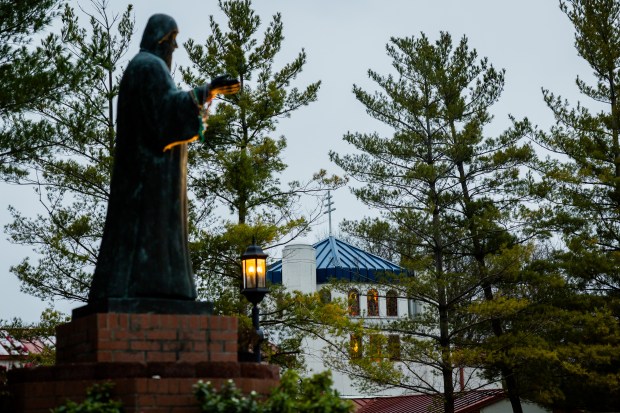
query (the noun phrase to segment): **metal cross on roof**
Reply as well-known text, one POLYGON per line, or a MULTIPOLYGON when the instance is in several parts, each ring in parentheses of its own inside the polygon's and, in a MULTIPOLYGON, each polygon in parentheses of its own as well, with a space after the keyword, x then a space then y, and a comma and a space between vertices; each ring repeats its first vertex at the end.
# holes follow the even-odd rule
POLYGON ((327 209, 323 214, 328 214, 329 220, 329 236, 333 236, 332 229, 332 215, 331 213, 337 209, 333 208, 334 203, 332 201, 331 191, 329 190, 328 190, 324 205, 327 209))

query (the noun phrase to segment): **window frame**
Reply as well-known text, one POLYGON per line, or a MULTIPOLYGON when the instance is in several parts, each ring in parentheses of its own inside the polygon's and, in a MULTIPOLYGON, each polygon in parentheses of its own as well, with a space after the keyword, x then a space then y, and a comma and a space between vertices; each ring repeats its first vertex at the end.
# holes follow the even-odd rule
POLYGON ((361 312, 360 305, 360 297, 359 290, 354 288, 349 290, 348 295, 348 312, 349 316, 359 317, 361 312))
POLYGON ((351 334, 350 337, 350 355, 351 359, 359 359, 362 357, 363 353, 363 344, 362 337, 356 334, 351 334))

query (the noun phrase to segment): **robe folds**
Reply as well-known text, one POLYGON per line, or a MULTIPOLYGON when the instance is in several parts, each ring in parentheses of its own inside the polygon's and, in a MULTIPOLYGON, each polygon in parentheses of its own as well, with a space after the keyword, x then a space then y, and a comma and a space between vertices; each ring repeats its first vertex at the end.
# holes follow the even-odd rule
POLYGON ((179 90, 172 79, 158 40, 176 28, 176 23, 169 16, 157 15, 150 19, 142 40, 140 52, 129 63, 121 80, 117 105, 117 129, 115 153, 108 208, 102 241, 89 297, 89 303, 112 298, 161 298, 179 300, 195 300, 197 296, 188 248, 186 179, 187 173, 187 143, 181 143, 164 152, 165 147, 171 143, 187 141, 197 134, 199 128, 198 109, 188 91, 179 90))

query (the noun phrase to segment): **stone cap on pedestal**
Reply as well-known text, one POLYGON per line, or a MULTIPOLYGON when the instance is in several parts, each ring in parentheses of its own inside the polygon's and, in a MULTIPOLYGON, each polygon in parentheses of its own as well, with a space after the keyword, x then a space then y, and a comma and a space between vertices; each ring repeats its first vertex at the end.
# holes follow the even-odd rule
POLYGON ((72 314, 73 319, 97 313, 151 313, 162 314, 211 315, 213 312, 213 304, 210 302, 156 298, 107 298, 107 299, 94 302, 89 302, 87 305, 73 309, 72 314))

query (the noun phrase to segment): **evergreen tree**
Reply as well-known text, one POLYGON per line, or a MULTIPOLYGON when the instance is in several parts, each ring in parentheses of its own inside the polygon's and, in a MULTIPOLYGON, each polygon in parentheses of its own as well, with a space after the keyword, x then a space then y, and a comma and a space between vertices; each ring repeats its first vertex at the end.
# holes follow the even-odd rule
POLYGON ((43 151, 32 152, 28 159, 29 174, 20 178, 20 183, 32 185, 44 212, 33 219, 10 207, 14 221, 5 228, 12 242, 32 246, 41 257, 35 264, 27 258, 10 270, 21 279, 23 291, 47 300, 59 297, 72 300, 85 301, 97 255, 107 205, 115 132, 115 121, 113 100, 118 93, 117 69, 127 49, 134 29, 130 5, 123 15, 111 15, 107 9, 107 1, 92 2, 94 13, 90 16, 90 31, 81 27, 73 9, 67 5, 62 15, 62 38, 72 57, 70 64, 81 72, 79 82, 71 84, 60 99, 36 108, 36 119, 17 118, 11 134, 17 137, 29 137, 44 132, 54 144, 43 151))
MULTIPOLYGON (((426 308, 420 316, 395 322, 378 329, 385 333, 402 334, 401 361, 408 374, 400 374, 392 362, 373 363, 372 357, 352 360, 351 372, 384 385, 398 386, 424 392, 443 393, 445 412, 454 412, 455 374, 459 366, 460 348, 468 343, 466 339, 482 323, 494 323, 498 336, 502 333, 500 320, 472 316, 470 302, 496 300, 492 292, 501 279, 501 268, 493 269, 488 265, 489 258, 516 247, 519 224, 520 207, 527 194, 528 180, 521 176, 520 169, 532 155, 532 148, 518 144, 528 127, 527 123, 515 122, 513 128, 497 138, 486 138, 482 130, 491 120, 488 110, 499 98, 504 82, 504 72, 496 70, 468 47, 466 37, 454 46, 450 34, 442 33, 433 45, 424 34, 417 38, 393 38, 387 48, 397 75, 384 76, 369 70, 369 75, 383 91, 371 94, 354 85, 355 97, 365 106, 368 114, 393 128, 394 136, 385 138, 375 134, 349 133, 344 138, 362 153, 342 156, 331 152, 331 159, 365 186, 352 190, 362 202, 383 212, 380 219, 346 223, 350 231, 369 240, 387 240, 387 248, 396 250, 402 265, 415 273, 415 277, 400 277, 395 284, 400 296, 413 298, 426 308), (431 376, 415 368, 423 365, 436 370, 441 380, 435 383, 431 376)), ((520 411, 518 389, 513 386, 511 400, 516 411, 520 411)), ((511 371, 503 369, 504 379, 511 371)))
MULTIPOLYGON (((219 98, 209 118, 205 144, 190 156, 189 186, 196 196, 193 211, 193 264, 198 277, 201 295, 215 303, 216 313, 247 315, 247 304, 240 294, 240 255, 254 238, 266 250, 286 243, 307 232, 312 222, 319 217, 319 209, 306 214, 299 209, 302 195, 320 197, 326 190, 341 184, 337 177, 327 177, 325 171, 319 171, 306 182, 295 181, 283 186, 279 175, 287 168, 281 157, 287 143, 284 136, 276 136, 279 119, 290 117, 297 110, 317 100, 320 80, 299 89, 294 83, 306 63, 306 54, 303 50, 291 61, 278 68, 274 63, 284 40, 281 14, 274 14, 261 36, 261 18, 255 14, 250 0, 219 1, 220 7, 227 20, 227 28, 223 29, 212 15, 209 21, 211 33, 202 46, 191 40, 184 44, 193 66, 180 70, 186 83, 193 86, 225 72, 241 81, 241 89, 238 94, 219 98), (229 211, 234 219, 221 219, 212 213, 218 208, 229 211)), ((272 291, 273 303, 288 304, 296 297, 279 289, 272 291), (276 292, 285 296, 273 297, 276 292)), ((261 324, 287 324, 290 314, 277 321, 274 317, 283 311, 274 308, 261 324)), ((289 337, 286 342, 297 343, 301 339, 289 337)), ((249 320, 244 318, 241 323, 249 328, 249 320)), ((282 348, 285 353, 294 350, 282 348)))
POLYGON ((489 319, 500 318, 505 326, 502 336, 489 335, 489 331, 477 330, 470 338, 473 345, 460 354, 466 364, 483 367, 488 376, 500 375, 502 366, 512 367, 520 394, 525 398, 551 409, 601 411, 613 410, 618 401, 616 390, 617 376, 617 349, 620 327, 611 311, 594 308, 590 299, 572 286, 567 280, 551 249, 541 244, 518 249, 489 260, 489 265, 502 267, 506 278, 514 280, 509 284, 502 283, 501 296, 492 303, 484 301, 474 304, 470 310, 478 316, 489 319))
POLYGON ((33 135, 15 133, 15 129, 23 122, 23 114, 46 106, 51 102, 57 102, 79 78, 79 74, 74 71, 62 46, 60 37, 55 34, 44 35, 49 24, 58 17, 60 7, 65 1, 53 0, 26 0, 18 2, 3 0, 0 4, 0 80, 3 86, 0 92, 0 175, 3 179, 12 181, 26 174, 23 164, 34 151, 44 151, 51 145, 55 144, 45 129, 35 130, 33 135), (31 43, 37 37, 43 37, 38 47, 31 43))
POLYGON ((575 44, 578 54, 585 59, 593 70, 595 85, 591 86, 583 79, 577 78, 576 84, 581 93, 596 102, 597 113, 580 103, 574 108, 567 101, 547 90, 543 90, 545 101, 555 116, 556 124, 548 133, 538 133, 538 142, 554 153, 561 154, 563 158, 549 158, 544 166, 548 188, 554 187, 546 193, 554 203, 555 212, 554 228, 562 233, 568 250, 567 261, 567 272, 594 294, 617 296, 620 289, 620 279, 618 255, 620 248, 620 113, 617 88, 620 83, 620 76, 617 69, 620 64, 620 2, 611 0, 560 2, 561 8, 567 15, 575 27, 575 44))
MULTIPOLYGON (((216 205, 226 208, 236 218, 218 227, 213 233, 217 239, 222 234, 236 232, 242 249, 255 235, 259 241, 268 243, 283 242, 308 231, 309 218, 297 213, 299 199, 302 194, 311 192, 322 193, 325 174, 322 170, 309 183, 291 182, 288 188, 282 188, 279 175, 286 167, 280 156, 287 144, 284 136, 274 137, 279 119, 288 117, 296 110, 317 100, 320 81, 311 84, 300 90, 292 84, 302 70, 307 58, 303 49, 294 60, 278 69, 274 68, 274 60, 281 48, 283 39, 283 26, 280 14, 274 15, 261 40, 257 39, 261 20, 251 7, 251 1, 241 1, 220 1, 219 5, 227 19, 228 31, 224 31, 211 15, 210 20, 211 34, 202 47, 190 39, 185 45, 193 64, 191 68, 181 68, 185 82, 193 86, 224 72, 240 79, 241 91, 237 94, 221 98, 209 118, 206 134, 207 145, 196 152, 192 160, 191 188, 202 201, 201 208, 216 205)), ((213 250, 209 255, 216 260, 219 251, 213 250)))
POLYGON ((574 105, 548 90, 543 89, 543 95, 556 120, 549 132, 537 133, 537 142, 556 156, 547 158, 541 166, 545 176, 539 191, 549 202, 550 215, 542 224, 561 236, 564 245, 550 257, 558 272, 566 278, 573 292, 569 299, 557 305, 579 320, 580 330, 595 330, 599 320, 608 320, 611 314, 616 320, 598 335, 589 333, 574 337, 568 329, 563 339, 551 333, 549 339, 556 343, 570 341, 581 350, 565 351, 562 359, 565 363, 553 373, 562 378, 555 401, 577 408, 600 409, 613 409, 620 398, 618 368, 620 361, 617 332, 620 313, 620 104, 618 97, 620 54, 620 2, 616 0, 560 0, 560 8, 574 25, 576 51, 592 68, 592 81, 578 77, 576 83, 579 91, 591 101, 588 105, 580 102, 574 105), (607 394, 607 397, 583 398, 583 394, 607 394))

